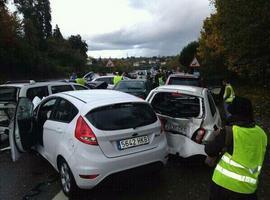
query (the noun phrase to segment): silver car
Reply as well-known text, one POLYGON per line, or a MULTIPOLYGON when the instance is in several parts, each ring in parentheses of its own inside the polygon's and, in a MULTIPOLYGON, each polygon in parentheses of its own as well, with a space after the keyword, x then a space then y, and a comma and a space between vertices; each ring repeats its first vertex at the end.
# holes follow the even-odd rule
POLYGON ((182 157, 187 157, 199 154, 205 155, 204 149, 204 145, 214 138, 214 131, 221 127, 221 119, 219 111, 214 101, 210 91, 208 89, 192 86, 168 85, 166 86, 159 87, 151 91, 146 100, 150 103, 162 122, 166 133, 169 149, 169 153, 179 155, 182 157))

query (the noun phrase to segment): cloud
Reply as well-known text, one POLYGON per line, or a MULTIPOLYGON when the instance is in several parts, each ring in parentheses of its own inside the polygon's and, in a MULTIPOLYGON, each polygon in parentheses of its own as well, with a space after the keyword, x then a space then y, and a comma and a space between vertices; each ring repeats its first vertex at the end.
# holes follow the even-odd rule
POLYGON ((151 18, 141 23, 130 26, 128 25, 116 31, 102 34, 87 38, 87 43, 88 41, 90 51, 107 50, 137 50, 137 52, 147 54, 155 53, 157 55, 174 55, 179 53, 182 47, 191 41, 196 40, 199 36, 203 21, 203 19, 209 15, 211 11, 208 0, 158 0, 160 1, 152 0, 129 0, 129 6, 137 10, 142 10, 146 11, 150 14, 151 18))

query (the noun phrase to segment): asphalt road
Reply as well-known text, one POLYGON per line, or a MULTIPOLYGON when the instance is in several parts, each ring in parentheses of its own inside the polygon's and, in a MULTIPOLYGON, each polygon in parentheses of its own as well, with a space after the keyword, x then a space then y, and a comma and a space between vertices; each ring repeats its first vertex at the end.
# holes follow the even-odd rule
MULTIPOLYGON (((135 170, 128 171, 124 173, 115 175, 113 178, 106 181, 98 187, 93 190, 81 191, 76 199, 104 200, 109 198, 121 200, 133 200, 138 199, 142 200, 159 199, 177 200, 204 199, 208 199, 208 192, 211 179, 212 169, 203 164, 204 158, 200 156, 196 156, 188 159, 183 159, 176 157, 171 157, 166 167, 160 173, 151 173, 143 168, 135 170)), ((17 163, 12 163, 9 152, 0 153, 0 199, 6 200, 31 199, 58 199, 67 199, 60 193, 60 185, 58 175, 48 162, 34 152, 24 154, 17 163)), ((268 159, 267 161, 260 185, 259 193, 260 199, 269 199, 270 195, 270 164, 268 159)))

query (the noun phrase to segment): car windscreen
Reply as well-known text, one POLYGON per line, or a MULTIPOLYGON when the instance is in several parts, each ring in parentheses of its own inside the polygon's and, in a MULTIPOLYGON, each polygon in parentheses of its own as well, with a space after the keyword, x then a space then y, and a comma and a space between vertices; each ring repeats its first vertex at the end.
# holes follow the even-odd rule
POLYGON ((175 118, 195 118, 200 117, 201 110, 200 101, 200 97, 193 96, 185 94, 168 92, 160 92, 155 95, 151 103, 152 106, 156 113, 169 116, 175 118))
POLYGON ((198 78, 191 78, 175 77, 170 77, 169 82, 168 84, 171 85, 180 85, 195 86, 200 86, 200 82, 198 78))
POLYGON ((145 89, 145 85, 143 81, 122 81, 117 85, 116 84, 115 89, 118 89, 116 90, 121 89, 119 90, 123 89, 126 90, 124 89, 137 90, 135 89, 139 90, 143 90, 145 89))
POLYGON ((12 102, 10 101, 16 102, 17 100, 17 94, 19 89, 15 87, 0 87, 0 101, 5 101, 12 102))
POLYGON ((123 103, 119 104, 116 104, 100 107, 93 110, 88 113, 86 117, 92 125, 101 130, 119 130, 123 129, 136 128, 141 126, 145 126, 153 123, 157 121, 157 117, 150 105, 143 103, 123 103))

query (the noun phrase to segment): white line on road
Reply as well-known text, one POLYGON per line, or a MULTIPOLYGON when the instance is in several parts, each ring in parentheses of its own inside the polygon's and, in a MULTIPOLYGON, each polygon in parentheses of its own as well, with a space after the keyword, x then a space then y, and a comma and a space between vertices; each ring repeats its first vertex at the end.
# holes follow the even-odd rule
POLYGON ((61 190, 52 200, 68 200, 68 199, 61 190))

